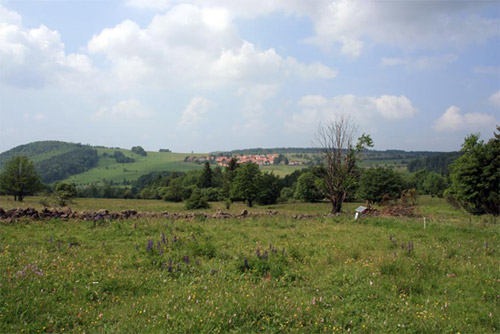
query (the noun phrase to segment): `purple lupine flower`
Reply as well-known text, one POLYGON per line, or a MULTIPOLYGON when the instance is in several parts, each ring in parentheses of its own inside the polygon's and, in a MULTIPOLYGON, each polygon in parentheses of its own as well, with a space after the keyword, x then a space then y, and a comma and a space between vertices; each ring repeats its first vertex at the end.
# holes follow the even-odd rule
POLYGON ((260 258, 261 254, 260 255, 260 250, 258 247, 256 251, 256 256, 260 258))
POLYGON ((152 251, 153 247, 153 240, 148 240, 147 247, 146 251, 147 250, 148 251, 152 251))
POLYGON ((162 239, 161 240, 163 244, 166 244, 166 238, 164 232, 162 232, 162 239))
POLYGON ((191 263, 190 262, 189 257, 190 256, 186 255, 184 257, 184 262, 187 264, 191 263))
POLYGON ((160 247, 160 253, 159 251, 160 255, 161 255, 165 254, 164 253, 163 247, 160 247))
POLYGON ((177 236, 174 235, 173 241, 174 243, 178 241, 177 236))
POLYGON ((157 241, 157 250, 159 250, 161 246, 161 245, 160 241, 157 241))
POLYGON ((169 261, 168 268, 168 272, 171 273, 172 273, 172 263, 173 262, 169 261))
POLYGON ((244 269, 246 270, 250 269, 249 268, 248 262, 246 256, 244 259, 244 269))
POLYGON ((135 249, 138 250, 139 246, 136 242, 136 244, 135 249))
POLYGON ((266 250, 263 255, 263 257, 266 261, 268 258, 268 251, 266 250))

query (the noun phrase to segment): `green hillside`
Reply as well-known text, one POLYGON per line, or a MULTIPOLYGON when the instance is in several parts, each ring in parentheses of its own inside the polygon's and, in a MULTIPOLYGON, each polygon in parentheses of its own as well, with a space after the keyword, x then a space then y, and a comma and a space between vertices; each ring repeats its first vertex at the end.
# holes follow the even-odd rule
POLYGON ((95 166, 98 161, 97 151, 88 145, 69 143, 57 141, 40 141, 16 147, 0 154, 0 170, 4 163, 16 156, 26 156, 35 163, 35 167, 43 182, 50 183, 64 179, 71 175, 83 172, 95 166))
POLYGON ((187 171, 201 169, 202 165, 184 162, 186 154, 180 153, 154 152, 147 152, 147 156, 142 156, 125 149, 97 148, 99 159, 97 166, 83 173, 70 176, 65 181, 81 186, 89 185, 95 183, 103 183, 104 180, 111 181, 115 184, 123 184, 137 180, 142 175, 156 171, 187 171), (118 151, 135 160, 131 163, 118 163, 112 156, 115 151, 118 151))
POLYGON ((36 163, 42 161, 47 160, 51 158, 68 152, 81 147, 83 145, 79 144, 70 143, 59 141, 40 141, 18 146, 11 149, 0 154, 0 168, 2 168, 4 163, 9 160, 16 156, 25 156, 32 160, 32 161, 36 163))

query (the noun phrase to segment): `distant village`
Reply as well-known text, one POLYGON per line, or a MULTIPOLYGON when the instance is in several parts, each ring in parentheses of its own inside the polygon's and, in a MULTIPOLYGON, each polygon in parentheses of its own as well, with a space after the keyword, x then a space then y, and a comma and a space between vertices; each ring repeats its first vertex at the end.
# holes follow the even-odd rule
POLYGON ((207 162, 207 161, 212 164, 217 164, 217 166, 226 167, 228 166, 230 160, 234 158, 238 164, 247 163, 254 163, 261 166, 277 165, 281 163, 292 166, 293 165, 301 165, 303 162, 293 161, 289 161, 287 157, 281 154, 273 154, 251 155, 243 154, 245 155, 221 156, 214 156, 214 155, 198 157, 196 156, 186 156, 184 160, 186 162, 191 162, 201 164, 207 162))

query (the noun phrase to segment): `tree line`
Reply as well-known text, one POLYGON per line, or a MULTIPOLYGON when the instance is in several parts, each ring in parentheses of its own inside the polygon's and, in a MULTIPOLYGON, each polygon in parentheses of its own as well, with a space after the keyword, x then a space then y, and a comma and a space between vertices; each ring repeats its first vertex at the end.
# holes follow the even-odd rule
MULTIPOLYGON (((78 189, 71 185, 56 184, 53 188, 45 186, 45 190, 59 193, 65 200, 72 195, 87 197, 113 197, 159 199, 174 202, 186 201, 186 208, 193 209, 208 207, 210 201, 224 201, 228 207, 235 201, 244 201, 249 207, 255 204, 267 205, 279 202, 298 201, 310 202, 327 201, 331 203, 332 213, 341 212, 343 201, 360 200, 376 203, 397 199, 402 193, 411 189, 419 193, 442 197, 474 214, 488 213, 498 215, 500 211, 500 126, 488 142, 481 141, 478 134, 469 135, 465 140, 458 158, 450 165, 449 175, 423 169, 407 175, 387 167, 360 168, 357 164, 361 152, 372 144, 370 136, 362 135, 354 145, 349 120, 341 119, 336 123, 327 124, 318 131, 319 145, 322 149, 324 164, 295 172, 282 178, 272 173, 262 172, 258 166, 251 163, 239 164, 233 158, 227 167, 212 168, 209 162, 205 162, 203 170, 188 172, 156 172, 142 176, 131 188, 115 187, 108 184, 103 187, 92 186, 78 189)), ((0 178, 0 192, 14 196, 17 201, 42 189, 42 183, 32 161, 21 155, 8 161, 0 178)))

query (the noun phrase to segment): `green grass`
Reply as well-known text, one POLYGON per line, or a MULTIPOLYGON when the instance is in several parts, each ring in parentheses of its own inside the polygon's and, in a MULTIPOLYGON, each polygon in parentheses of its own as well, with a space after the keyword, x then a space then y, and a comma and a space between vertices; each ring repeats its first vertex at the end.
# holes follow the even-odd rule
POLYGON ((187 171, 201 169, 202 165, 184 162, 186 154, 178 153, 154 152, 148 152, 148 155, 144 157, 131 152, 130 150, 119 150, 126 156, 134 158, 136 162, 130 163, 117 163, 114 158, 102 158, 103 153, 113 154, 116 149, 108 149, 98 148, 98 152, 100 159, 97 167, 93 168, 86 172, 74 175, 66 179, 65 182, 73 183, 79 186, 89 185, 95 183, 101 183, 104 179, 118 183, 124 180, 132 181, 136 180, 141 176, 148 173, 156 171, 187 171))
MULTIPOLYGON (((276 210, 285 215, 243 219, 215 220, 200 217, 190 220, 146 219, 92 222, 73 220, 22 221, 0 224, 0 332, 104 333, 229 332, 236 333, 277 332, 320 333, 494 333, 500 330, 498 297, 500 272, 498 223, 491 217, 468 217, 439 200, 423 197, 419 209, 430 218, 424 231, 421 218, 364 218, 355 222, 350 215, 299 220, 292 219, 288 213, 328 213, 328 204, 285 204, 256 207, 252 211, 276 210), (262 256, 267 249, 268 260, 256 256, 257 248, 262 256), (148 240, 153 240, 153 250, 147 251, 148 240), (414 244, 413 252, 406 249, 409 242, 414 244), (168 244, 161 243, 163 233, 168 244), (163 253, 156 248, 159 240, 163 253)), ((143 211, 183 211, 182 205, 158 201, 77 199, 74 208, 80 210, 108 209, 112 211, 133 208, 143 211)), ((11 207, 16 204, 1 196, 0 207, 11 207)), ((23 206, 37 205, 38 198, 28 198, 23 206)), ((234 203, 232 210, 239 211, 244 207, 234 203)))

